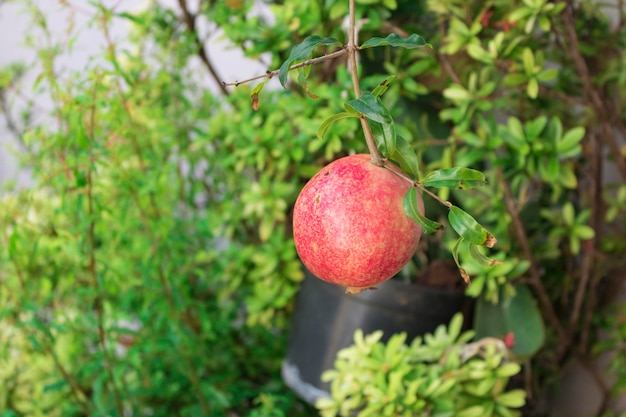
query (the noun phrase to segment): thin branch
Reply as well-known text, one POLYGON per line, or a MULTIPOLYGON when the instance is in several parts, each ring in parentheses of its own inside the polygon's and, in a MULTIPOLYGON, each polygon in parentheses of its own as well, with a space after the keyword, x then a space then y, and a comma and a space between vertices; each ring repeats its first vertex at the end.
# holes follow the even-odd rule
MULTIPOLYGON (((357 99, 361 96, 356 57, 358 49, 356 42, 355 8, 355 0, 349 0, 349 7, 350 11, 349 18, 349 24, 348 43, 346 47, 348 51, 349 70, 351 75, 354 92, 357 99)), ((366 118, 362 115, 360 120, 368 149, 370 153, 370 162, 377 166, 383 166, 383 160, 377 146, 369 125, 366 118)))
POLYGON ((189 10, 186 0, 177 0, 182 12, 184 20, 188 30, 192 35, 197 47, 197 54, 213 78, 217 83, 222 93, 226 96, 230 94, 221 81, 216 69, 215 68, 209 58, 206 50, 200 38, 196 28, 196 18, 189 10))
POLYGON ((82 389, 76 379, 72 377, 62 364, 52 346, 46 344, 46 350, 48 354, 52 357, 54 363, 64 380, 68 382, 70 386, 72 395, 79 404, 83 411, 84 415, 91 415, 91 411, 87 400, 89 397, 82 389))
POLYGON ((564 93, 542 85, 539 85, 539 92, 540 96, 550 97, 569 104, 570 105, 583 107, 587 105, 587 101, 580 97, 576 97, 568 95, 564 93))
MULTIPOLYGON (((88 264, 88 270, 92 280, 92 284, 96 293, 94 302, 97 318, 98 339, 103 356, 105 369, 110 379, 117 413, 120 417, 124 415, 123 407, 119 390, 117 386, 112 368, 112 363, 106 340, 106 332, 104 326, 104 315, 103 298, 101 292, 101 288, 97 274, 97 266, 95 254, 96 241, 95 236, 94 202, 93 191, 93 176, 91 164, 87 169, 87 195, 88 213, 90 220, 87 232, 87 238, 89 243, 88 264)), ((89 140, 93 140, 95 119, 95 101, 98 82, 94 82, 94 88, 90 113, 90 119, 88 130, 89 140)), ((92 152, 90 147, 88 153, 92 152)), ((91 153, 88 160, 91 160, 91 153)))
POLYGON ((614 154, 617 167, 625 182, 626 180, 626 160, 622 157, 616 134, 612 127, 614 125, 618 126, 623 125, 619 114, 613 115, 610 107, 606 105, 604 100, 599 90, 593 83, 591 75, 585 59, 581 53, 573 15, 575 10, 572 0, 567 0, 568 7, 560 15, 564 24, 570 54, 577 72, 581 80, 584 92, 587 98, 591 104, 599 120, 603 130, 603 138, 614 154))
MULTIPOLYGON (((447 55, 438 52, 434 52, 437 59, 441 65, 445 73, 457 84, 462 85, 462 82, 459 76, 453 68, 449 60, 447 55)), ((445 29, 443 23, 439 23, 439 29, 442 39, 445 37, 445 29)))
POLYGON ((601 147, 601 143, 598 139, 596 134, 593 134, 591 145, 597 149, 592 148, 591 173, 591 187, 589 187, 589 197, 591 201, 591 226, 595 232, 594 236, 590 242, 589 246, 585 248, 585 255, 581 269, 581 275, 582 279, 590 281, 587 285, 589 289, 587 302, 583 316, 581 339, 581 344, 586 351, 589 345, 589 335, 592 324, 592 318, 597 302, 597 296, 599 275, 597 269, 598 261, 596 256, 598 243, 602 241, 602 229, 604 206, 601 193, 603 180, 603 168, 604 156, 601 147))
POLYGON ((498 169, 498 178, 504 193, 504 201, 508 212, 512 219, 516 234, 524 256, 530 262, 529 277, 529 283, 533 288, 542 309, 546 317, 556 332, 561 347, 560 351, 569 344, 569 338, 556 313, 545 288, 541 280, 541 275, 536 260, 533 255, 530 246, 529 240, 524 226, 521 219, 509 185, 505 180, 502 170, 498 169))
POLYGON ((441 204, 449 208, 452 207, 452 203, 441 198, 436 194, 431 191, 425 187, 419 182, 415 180, 406 174, 403 170, 399 168, 395 165, 384 160, 382 166, 398 176, 408 182, 413 186, 424 192, 430 196, 441 204))
MULTIPOLYGON (((307 60, 289 67, 289 71, 301 68, 319 63, 327 60, 332 59, 348 54, 347 48, 343 48, 336 51, 325 55, 307 60)), ((265 78, 270 79, 280 73, 280 69, 276 69, 278 70, 268 71, 264 74, 249 78, 244 80, 232 82, 226 82, 222 81, 221 84, 226 87, 229 86, 234 86, 236 87, 242 84, 261 79, 265 78)))

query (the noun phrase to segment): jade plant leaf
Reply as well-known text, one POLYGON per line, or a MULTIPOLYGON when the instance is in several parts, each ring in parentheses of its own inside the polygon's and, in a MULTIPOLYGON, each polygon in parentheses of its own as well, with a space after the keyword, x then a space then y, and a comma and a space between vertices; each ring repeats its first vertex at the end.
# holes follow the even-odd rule
POLYGON ((483 296, 478 298, 474 318, 474 324, 477 338, 490 337, 504 338, 513 353, 521 360, 529 358, 533 355, 543 346, 545 339, 545 329, 541 314, 534 298, 528 287, 524 285, 515 285, 515 295, 508 297, 499 297, 500 301, 496 304, 489 301, 483 296))
POLYGON ((309 59, 314 48, 321 45, 328 46, 343 46, 336 38, 328 37, 323 38, 319 36, 315 35, 306 38, 299 44, 293 47, 290 52, 289 56, 285 62, 281 66, 279 72, 279 79, 282 86, 286 86, 287 77, 289 69, 294 62, 309 59))

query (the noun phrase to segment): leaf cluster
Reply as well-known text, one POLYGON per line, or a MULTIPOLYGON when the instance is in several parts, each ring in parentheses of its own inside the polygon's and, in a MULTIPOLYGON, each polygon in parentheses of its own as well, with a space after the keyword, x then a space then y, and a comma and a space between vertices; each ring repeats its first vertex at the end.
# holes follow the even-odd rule
POLYGON ((507 388, 507 381, 521 370, 520 366, 506 358, 506 349, 499 340, 483 339, 473 343, 468 343, 474 335, 471 331, 462 332, 462 317, 458 313, 451 321, 448 327, 441 325, 431 334, 426 334, 406 344, 406 333, 393 334, 387 343, 381 343, 382 331, 366 335, 359 330, 355 333, 354 344, 339 352, 333 369, 325 372, 322 378, 331 383, 331 398, 321 398, 317 404, 322 416, 409 416, 420 415, 443 416, 514 416, 520 414, 515 409, 525 405, 525 394, 523 390, 507 388))

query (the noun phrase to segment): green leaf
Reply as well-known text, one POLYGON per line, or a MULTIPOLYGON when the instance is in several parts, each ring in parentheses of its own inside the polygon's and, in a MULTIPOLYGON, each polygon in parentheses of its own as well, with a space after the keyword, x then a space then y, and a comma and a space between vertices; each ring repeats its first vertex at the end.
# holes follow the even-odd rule
POLYGON ((426 218, 421 212, 418 206, 417 193, 415 187, 410 187, 404 197, 403 204, 405 213, 412 219, 420 225, 426 234, 433 233, 444 228, 444 226, 437 222, 426 218))
POLYGON ((568 130, 563 136, 557 145, 557 152, 561 158, 565 158, 572 157, 577 155, 581 152, 582 148, 580 145, 580 141, 581 141, 585 134, 585 129, 582 127, 575 127, 575 128, 568 130))
POLYGON ((456 413, 456 417, 481 417, 485 415, 485 408, 481 405, 474 405, 456 413))
POLYGON ((445 187, 457 189, 468 189, 484 185, 487 183, 485 176, 482 172, 473 169, 461 167, 454 167, 452 168, 442 169, 431 172, 422 180, 422 185, 429 187, 433 187, 438 188, 445 187))
POLYGON ((478 245, 485 246, 490 248, 494 246, 497 240, 495 238, 488 230, 481 225, 470 215, 458 207, 456 206, 451 206, 449 212, 448 219, 452 228, 462 237, 470 243, 478 245))
POLYGON ((400 47, 408 49, 412 49, 424 46, 432 48, 432 45, 428 44, 422 37, 416 34, 412 34, 407 38, 403 38, 396 34, 393 33, 384 38, 374 37, 369 39, 360 46, 360 49, 364 49, 374 47, 385 46, 400 47))
POLYGON ((592 239, 595 235, 595 233, 594 229, 589 226, 585 225, 576 225, 573 230, 573 234, 577 236, 577 237, 581 239, 586 240, 592 239))
POLYGON ((443 96, 453 101, 458 101, 469 100, 473 97, 470 92, 462 86, 458 84, 453 84, 448 88, 443 91, 443 96))
POLYGON ((559 70, 555 68, 551 68, 541 71, 537 76, 537 80, 541 82, 546 82, 550 81, 554 79, 558 76, 559 72, 559 70))
POLYGON ((376 140, 377 146, 381 152, 383 156, 387 158, 391 156, 395 152, 396 146, 396 133, 395 124, 391 123, 379 123, 371 121, 369 125, 372 133, 376 140))
POLYGON ((358 114, 347 112, 342 112, 333 115, 324 120, 318 129, 317 136, 319 140, 323 140, 323 139, 331 124, 336 121, 347 118, 359 118, 358 114))
POLYGON ((563 205, 562 212, 562 217, 564 222, 567 226, 571 226, 574 224, 575 218, 575 212, 573 204, 571 202, 567 202, 563 205))
POLYGON ((528 359, 542 347, 545 340, 545 329, 540 311, 535 300, 527 286, 523 285, 516 285, 514 295, 507 297, 498 297, 499 302, 495 304, 487 300, 483 294, 477 301, 474 317, 474 327, 476 331, 476 338, 494 337, 501 338, 511 333, 513 337, 513 345, 510 350, 516 355, 518 360, 528 359))
POLYGON ((419 161, 416 153, 406 140, 399 136, 396 139, 396 146, 395 151, 391 154, 390 158, 399 163, 401 168, 406 172, 410 174, 415 178, 419 178, 419 161))
POLYGON ((479 44, 477 43, 471 43, 466 48, 468 55, 476 60, 484 63, 489 64, 493 63, 494 57, 479 44))
POLYGON ((496 402, 505 406, 512 408, 517 408, 522 407, 525 403, 526 392, 521 389, 515 389, 499 395, 495 398, 496 402))
POLYGON ((380 123, 392 123, 392 119, 389 112, 382 104, 382 102, 369 92, 365 92, 357 99, 348 101, 345 105, 346 108, 357 112, 370 120, 380 123))
POLYGON ((460 237, 457 241, 452 250, 453 260, 454 258, 455 264, 456 264, 460 274, 465 282, 465 283, 469 285, 471 281, 469 275, 466 271, 466 270, 461 267, 459 256, 459 250, 461 246, 461 242, 462 244, 464 241, 464 237, 460 237))
POLYGON ((535 66, 535 59, 532 50, 527 47, 523 50, 522 54, 522 58, 524 69, 527 75, 531 75, 534 74, 535 66))
POLYGON ((396 78, 396 75, 390 75, 373 90, 372 93, 376 98, 379 98, 387 91, 392 80, 396 78))
POLYGON ((479 246, 470 243, 469 246, 470 255, 477 261, 481 264, 487 266, 494 266, 502 263, 495 259, 490 258, 486 256, 479 250, 479 246))
POLYGON ((268 80, 269 79, 266 79, 258 84, 251 92, 251 105, 254 111, 258 110, 259 104, 259 95, 260 93, 264 87, 268 80))
POLYGON ((321 45, 330 46, 342 46, 341 42, 336 39, 329 37, 324 38, 314 35, 306 38, 299 44, 293 47, 290 52, 289 56, 285 62, 281 65, 279 73, 279 79, 283 87, 285 87, 290 66, 296 61, 306 60, 310 57, 314 48, 321 45))
POLYGON ((536 99, 538 95, 539 90, 539 86, 537 80, 538 79, 533 78, 528 81, 527 89, 527 93, 528 97, 532 99, 536 99))

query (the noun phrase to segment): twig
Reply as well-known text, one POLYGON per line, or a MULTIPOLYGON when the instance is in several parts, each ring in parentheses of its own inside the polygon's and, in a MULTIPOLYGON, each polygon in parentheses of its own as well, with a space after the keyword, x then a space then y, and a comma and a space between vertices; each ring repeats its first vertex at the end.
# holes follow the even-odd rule
POLYGON ((590 188, 591 212, 591 226, 595 232, 590 244, 586 249, 581 270, 581 278, 590 281, 588 288, 588 298, 583 317, 581 340, 582 347, 587 350, 589 339, 589 333, 592 325, 591 321, 597 302, 598 281, 599 277, 597 269, 598 262, 596 256, 596 250, 598 243, 602 241, 602 227, 604 207, 600 190, 602 189, 603 177, 603 168, 604 156, 601 148, 598 148, 601 144, 596 135, 594 134, 591 141, 593 157, 591 161, 591 180, 592 184, 590 188))
POLYGON ((448 201, 442 199, 436 194, 432 192, 421 184, 421 183, 413 179, 409 176, 401 169, 392 163, 390 163, 383 159, 383 164, 382 166, 398 176, 408 182, 413 186, 424 192, 443 205, 449 208, 452 207, 452 203, 448 201))
POLYGON ((230 94, 221 81, 216 69, 214 67, 210 60, 203 44, 196 29, 196 23, 195 16, 189 11, 186 0, 177 0, 183 14, 184 20, 188 30, 192 35, 197 47, 197 53, 203 63, 213 78, 217 83, 222 93, 226 96, 230 94))
MULTIPOLYGON (((336 51, 325 55, 307 60, 289 67, 289 71, 300 68, 316 64, 327 60, 332 59, 348 54, 348 50, 345 48, 336 51)), ((222 81, 221 84, 226 87, 229 86, 238 86, 245 83, 264 78, 270 79, 280 73, 280 69, 276 69, 278 70, 268 71, 264 74, 239 81, 231 82, 226 82, 222 81)))
MULTIPOLYGON (((92 284, 96 293, 94 302, 97 318, 98 339, 103 356, 104 362, 104 366, 111 382, 114 399, 118 415, 123 417, 124 413, 120 393, 117 386, 112 368, 112 363, 106 340, 106 334, 104 326, 104 310, 100 284, 97 274, 97 267, 95 253, 96 242, 95 235, 94 203, 93 192, 93 177, 91 163, 87 169, 87 195, 88 213, 90 220, 87 232, 87 238, 89 243, 88 264, 88 270, 92 280, 92 284)), ((95 101, 98 82, 94 82, 94 88, 90 113, 90 120, 88 128, 89 141, 93 140, 95 119, 95 101)), ((88 148, 89 158, 91 161, 91 148, 88 148)))
POLYGON ((68 382, 70 386, 72 395, 79 404, 83 411, 84 415, 91 415, 91 411, 87 400, 89 397, 82 389, 76 379, 72 377, 62 364, 52 346, 46 344, 46 349, 48 353, 52 358, 54 363, 64 380, 68 382))
MULTIPOLYGON (((443 69, 450 77, 456 84, 462 85, 461 79, 453 68, 447 56, 444 54, 435 51, 435 56, 440 63, 443 69)), ((445 30, 443 24, 444 23, 439 23, 439 28, 442 38, 443 38, 445 34, 445 30)))
POLYGON ((556 332, 558 337, 560 346, 559 353, 565 349, 569 343, 569 338, 556 313, 545 288, 541 280, 541 275, 535 259, 530 248, 528 237, 513 198, 509 184, 505 180, 502 170, 498 169, 498 178, 504 193, 504 201, 508 212, 512 219, 518 240, 525 258, 530 262, 529 277, 529 284, 533 287, 538 299, 540 305, 546 317, 556 332))
POLYGON ((583 107, 587 105, 587 103, 584 99, 577 97, 571 96, 557 90, 541 85, 539 87, 539 92, 540 96, 544 96, 557 99, 573 106, 579 106, 583 107))
MULTIPOLYGON (((361 93, 358 75, 356 54, 358 49, 356 42, 355 8, 355 0, 349 0, 349 24, 348 43, 346 47, 348 53, 349 69, 351 76, 355 95, 357 99, 361 97, 361 93)), ((378 149, 374 138, 366 118, 362 115, 360 120, 367 146, 370 153, 370 162, 377 166, 383 166, 383 159, 378 149)))
POLYGON ((626 180, 626 160, 621 156, 621 152, 615 132, 612 128, 613 123, 618 126, 623 125, 618 113, 617 117, 611 113, 611 109, 607 106, 600 92, 593 83, 587 64, 580 50, 578 38, 573 18, 574 8, 572 0, 567 0, 568 7, 561 15, 565 28, 570 54, 581 81, 585 95, 591 104, 597 116, 600 121, 599 125, 602 127, 604 140, 610 148, 615 157, 615 161, 618 169, 625 182, 626 180))
MULTIPOLYGON (((587 291, 590 278, 593 254, 593 247, 595 247, 595 237, 591 239, 591 246, 585 249, 581 267, 581 275, 575 295, 570 318, 570 326, 572 329, 576 328, 581 312, 584 297, 587 291)), ((597 200, 598 196, 598 189, 599 184, 596 184, 598 163, 597 159, 601 154, 596 135, 592 132, 589 136, 588 146, 590 155, 592 156, 591 165, 591 180, 589 186, 589 197, 592 209, 592 229, 597 230, 597 223, 596 225, 598 206, 597 200)), ((586 346, 582 343, 583 348, 586 346)))

